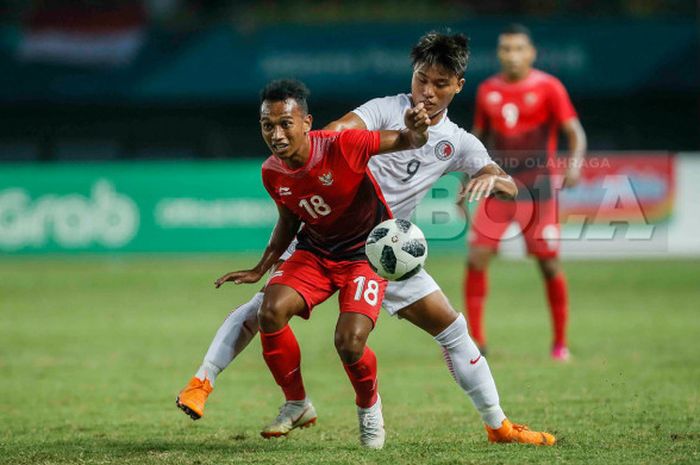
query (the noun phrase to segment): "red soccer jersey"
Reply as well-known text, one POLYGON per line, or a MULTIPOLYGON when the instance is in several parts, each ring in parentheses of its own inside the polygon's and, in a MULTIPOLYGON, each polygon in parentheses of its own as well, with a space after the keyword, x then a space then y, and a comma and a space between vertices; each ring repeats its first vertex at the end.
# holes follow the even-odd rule
POLYGON ((550 175, 557 146, 558 132, 561 125, 572 118, 577 116, 568 94, 562 83, 555 77, 541 71, 533 69, 526 78, 516 82, 508 82, 500 75, 496 75, 483 82, 479 87, 477 93, 474 126, 485 134, 485 142, 493 158, 508 172, 529 187, 538 182, 537 175, 550 175))
POLYGON ((364 244, 369 233, 375 225, 391 217, 391 213, 367 167, 370 157, 379 151, 380 136, 378 131, 347 130, 342 132, 322 131, 310 131, 310 155, 306 165, 294 171, 273 154, 263 163, 262 172, 264 186, 275 202, 287 208, 300 218, 304 225, 298 234, 298 249, 308 250, 322 257, 338 260, 364 259, 364 244))

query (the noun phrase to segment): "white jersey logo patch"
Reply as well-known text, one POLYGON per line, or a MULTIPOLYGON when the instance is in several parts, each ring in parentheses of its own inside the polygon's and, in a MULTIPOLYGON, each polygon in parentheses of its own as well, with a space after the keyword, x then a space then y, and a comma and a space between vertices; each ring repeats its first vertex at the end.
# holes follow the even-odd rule
POLYGON ((444 161, 451 159, 455 152, 455 148, 449 141, 443 140, 438 143, 435 148, 435 155, 439 160, 444 161))

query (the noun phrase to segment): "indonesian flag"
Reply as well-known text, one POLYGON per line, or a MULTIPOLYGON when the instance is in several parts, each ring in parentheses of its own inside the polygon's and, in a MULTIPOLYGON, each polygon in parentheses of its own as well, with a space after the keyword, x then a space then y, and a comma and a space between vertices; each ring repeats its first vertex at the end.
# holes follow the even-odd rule
POLYGON ((23 38, 19 48, 19 56, 23 61, 94 66, 122 66, 132 62, 145 40, 146 13, 141 2, 131 2, 116 2, 117 6, 109 7, 91 6, 82 2, 60 2, 55 6, 50 6, 51 2, 43 2, 44 6, 35 9, 25 24, 23 38))

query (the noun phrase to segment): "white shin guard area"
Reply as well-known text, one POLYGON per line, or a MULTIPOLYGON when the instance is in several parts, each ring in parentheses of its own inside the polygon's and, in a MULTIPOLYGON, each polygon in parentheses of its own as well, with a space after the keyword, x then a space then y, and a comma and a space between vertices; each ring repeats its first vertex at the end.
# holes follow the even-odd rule
POLYGON ((481 354, 478 348, 469 336, 464 316, 460 314, 458 318, 447 328, 434 338, 442 347, 445 360, 454 379, 470 398, 486 424, 493 428, 498 428, 506 417, 499 404, 499 398, 495 383, 486 360, 481 354))

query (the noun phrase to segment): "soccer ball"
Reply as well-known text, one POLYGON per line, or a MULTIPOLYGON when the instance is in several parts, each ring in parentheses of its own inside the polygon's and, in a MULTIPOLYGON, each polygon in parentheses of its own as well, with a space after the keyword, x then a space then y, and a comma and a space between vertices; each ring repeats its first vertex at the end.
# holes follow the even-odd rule
POLYGON ((380 276, 393 281, 399 281, 407 279, 416 274, 421 270, 427 256, 427 243, 421 230, 409 221, 401 219, 391 219, 378 224, 370 233, 365 244, 365 251, 371 266, 380 276))

